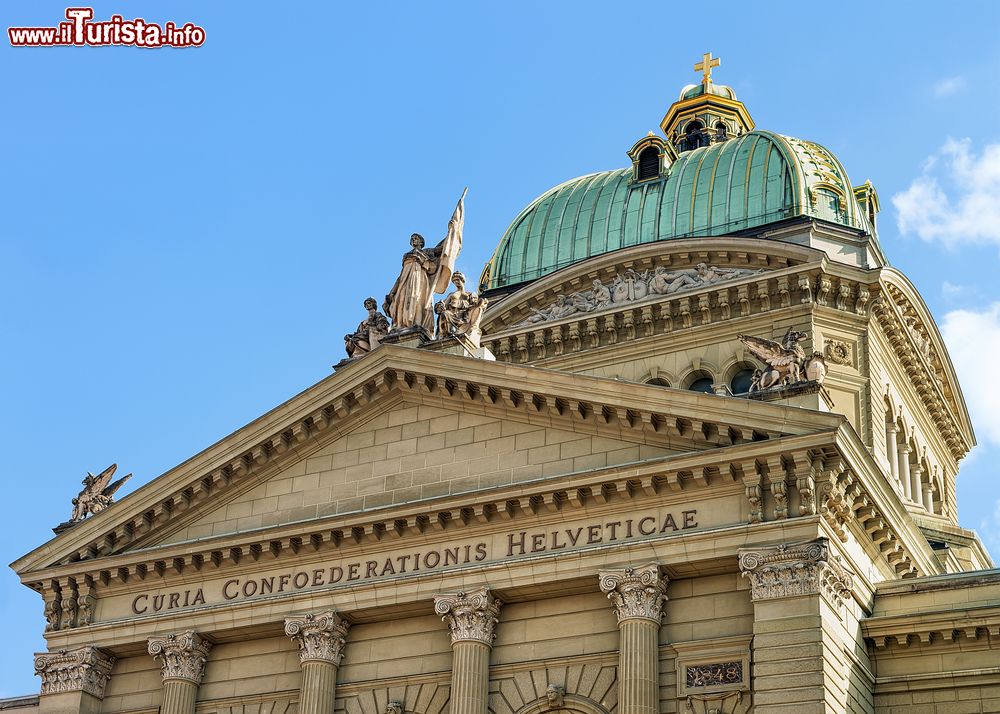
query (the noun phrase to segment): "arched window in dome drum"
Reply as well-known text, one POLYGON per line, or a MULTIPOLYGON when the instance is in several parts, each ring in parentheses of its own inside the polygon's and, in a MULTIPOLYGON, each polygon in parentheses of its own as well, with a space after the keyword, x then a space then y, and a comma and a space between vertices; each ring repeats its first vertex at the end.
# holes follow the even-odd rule
POLYGON ((840 198, 834 191, 824 188, 818 188, 814 190, 816 195, 815 208, 815 215, 819 218, 832 221, 839 221, 841 218, 841 202, 840 198))
POLYGON ((659 154, 659 150, 654 146, 649 146, 640 153, 638 161, 638 180, 641 181, 659 177, 659 167, 660 163, 659 154))
POLYGON ((715 126, 716 132, 716 141, 724 141, 727 137, 727 129, 725 123, 721 121, 718 121, 715 126))

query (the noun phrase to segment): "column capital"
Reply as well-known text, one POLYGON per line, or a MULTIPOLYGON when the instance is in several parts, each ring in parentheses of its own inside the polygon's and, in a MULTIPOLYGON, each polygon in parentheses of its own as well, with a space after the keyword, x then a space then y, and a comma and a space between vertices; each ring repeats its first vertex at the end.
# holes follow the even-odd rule
POLYGON ((40 693, 44 695, 76 691, 81 691, 103 700, 105 687, 110 677, 116 658, 107 654, 93 646, 85 646, 80 648, 35 654, 34 666, 36 675, 41 677, 42 681, 40 693))
POLYGON ((811 541, 773 546, 743 549, 738 550, 739 565, 742 575, 751 581, 752 601, 768 600, 795 596, 821 594, 837 606, 841 605, 844 599, 850 596, 853 585, 853 576, 841 564, 838 556, 830 557, 828 538, 819 538, 811 541))
POLYGON ((188 681, 198 685, 202 679, 209 652, 213 644, 204 640, 191 629, 180 633, 172 634, 162 638, 149 638, 148 643, 148 652, 161 664, 161 674, 164 681, 175 679, 188 681))
POLYGON ((300 616, 286 618, 284 632, 298 644, 300 662, 318 661, 327 662, 339 667, 344 655, 349 624, 332 609, 319 613, 312 613, 300 616))
POLYGON ((635 619, 645 619, 660 623, 663 615, 663 604, 666 600, 667 578, 661 574, 659 563, 651 562, 640 566, 598 571, 600 589, 606 594, 615 609, 619 624, 626 620, 635 619))
POLYGON ((481 642, 491 647, 496 636, 495 631, 502 602, 494 598, 489 588, 484 587, 474 591, 437 595, 434 604, 435 611, 450 628, 452 643, 467 641, 481 642))
POLYGON ((913 450, 909 443, 904 441, 898 445, 898 449, 901 453, 908 454, 912 452, 913 450))

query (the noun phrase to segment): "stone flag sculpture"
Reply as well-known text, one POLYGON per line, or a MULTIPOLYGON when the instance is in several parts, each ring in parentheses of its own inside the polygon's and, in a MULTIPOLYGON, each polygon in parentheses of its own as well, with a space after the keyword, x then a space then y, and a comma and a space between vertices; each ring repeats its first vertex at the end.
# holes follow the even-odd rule
POLYGON ((433 335, 435 318, 432 295, 444 293, 447 289, 461 247, 464 227, 464 200, 467 188, 463 193, 450 220, 445 238, 436 247, 427 250, 422 235, 414 233, 410 238, 411 250, 403 255, 401 272, 385 300, 383 306, 386 313, 392 320, 392 332, 400 332, 420 327, 429 335, 433 335))

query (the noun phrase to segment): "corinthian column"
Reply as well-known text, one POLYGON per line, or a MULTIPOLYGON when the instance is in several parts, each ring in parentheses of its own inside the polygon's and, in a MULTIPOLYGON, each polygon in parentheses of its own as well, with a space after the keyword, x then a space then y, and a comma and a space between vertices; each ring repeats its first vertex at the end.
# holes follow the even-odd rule
POLYGON ((501 603, 492 596, 488 588, 484 587, 470 593, 462 592, 435 596, 435 611, 450 628, 453 652, 450 704, 450 714, 487 714, 490 652, 493 644, 501 603))
POLYGON ((298 617, 285 618, 285 633, 298 644, 302 678, 298 708, 299 714, 333 714, 337 671, 344 655, 348 623, 332 610, 298 617))
POLYGON ((667 579, 661 575, 658 563, 652 562, 640 566, 598 572, 600 588, 610 599, 617 615, 620 634, 618 680, 618 711, 622 714, 655 714, 659 711, 658 680, 658 635, 666 597, 667 579))
POLYGON ((159 714, 194 714, 198 688, 202 680, 211 644, 203 640, 191 629, 182 633, 170 635, 164 638, 151 638, 148 642, 148 652, 160 663, 163 682, 163 697, 159 714))
POLYGON ((72 712, 72 714, 97 714, 115 659, 92 645, 79 648, 35 655, 35 673, 42 678, 38 711, 42 714, 59 714, 72 712))

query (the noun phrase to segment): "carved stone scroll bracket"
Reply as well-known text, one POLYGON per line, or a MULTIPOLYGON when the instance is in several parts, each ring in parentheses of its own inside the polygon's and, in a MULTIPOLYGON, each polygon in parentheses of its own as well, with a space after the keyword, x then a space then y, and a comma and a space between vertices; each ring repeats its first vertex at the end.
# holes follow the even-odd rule
POLYGON ((181 633, 175 633, 163 638, 150 638, 148 642, 148 651, 160 664, 163 681, 177 679, 187 681, 199 685, 204 674, 205 666, 212 644, 204 640, 191 629, 181 633))
POLYGON ((446 594, 435 597, 435 611, 450 628, 452 642, 475 641, 491 646, 496 636, 495 630, 499 619, 499 614, 502 603, 494 597, 488 588, 484 587, 474 591, 446 594))
POLYGON ((831 558, 827 538, 821 538, 805 542, 739 550, 739 566, 743 576, 750 580, 752 600, 757 601, 820 594, 836 607, 840 607, 845 599, 850 597, 853 585, 853 576, 840 563, 838 557, 831 558))
POLYGON ((332 610, 319 613, 312 613, 297 617, 285 618, 285 633, 295 641, 299 648, 300 662, 315 661, 325 661, 339 667, 344 655, 349 624, 332 610))
POLYGON ((614 606, 619 623, 631 619, 645 619, 660 624, 663 613, 663 604, 667 599, 666 592, 668 579, 661 574, 659 564, 654 561, 641 566, 599 571, 599 586, 614 606))
POLYGON ((48 653, 39 653, 35 655, 35 674, 42 678, 41 695, 81 691, 103 700, 105 687, 110 677, 116 658, 106 654, 94 646, 85 646, 79 648, 48 653))

